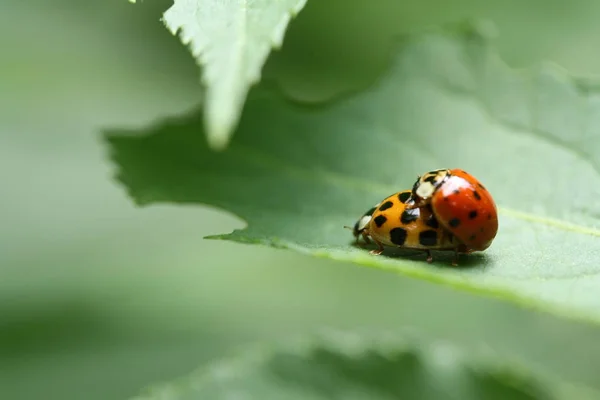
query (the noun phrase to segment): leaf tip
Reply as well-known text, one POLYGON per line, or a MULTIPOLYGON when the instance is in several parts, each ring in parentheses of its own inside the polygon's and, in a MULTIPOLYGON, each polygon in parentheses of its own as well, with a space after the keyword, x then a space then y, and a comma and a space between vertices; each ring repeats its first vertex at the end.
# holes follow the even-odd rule
POLYGON ((209 146, 211 150, 219 152, 224 151, 228 146, 232 135, 233 125, 232 121, 223 121, 219 123, 212 122, 208 121, 206 129, 207 129, 207 141, 209 146))
POLYGON ((235 130, 238 124, 241 111, 237 104, 229 104, 225 102, 213 101, 209 99, 205 107, 205 112, 204 121, 208 146, 214 151, 224 151, 228 146, 235 130))

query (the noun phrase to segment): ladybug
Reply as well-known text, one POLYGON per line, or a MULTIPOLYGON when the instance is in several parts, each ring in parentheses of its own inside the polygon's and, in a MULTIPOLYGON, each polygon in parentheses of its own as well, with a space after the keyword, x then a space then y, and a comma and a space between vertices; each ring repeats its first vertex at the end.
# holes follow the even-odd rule
POLYGON ((384 249, 383 245, 402 248, 423 250, 427 252, 427 262, 434 261, 430 250, 453 250, 456 255, 451 265, 457 265, 458 253, 469 253, 473 251, 467 247, 454 235, 440 225, 432 211, 429 207, 408 209, 408 206, 414 204, 411 190, 406 190, 391 195, 369 210, 355 223, 354 228, 346 227, 352 230, 358 244, 361 236, 365 239, 365 243, 370 243, 369 237, 377 244, 378 248, 369 252, 375 255, 380 255, 384 249))
POLYGON ((430 208, 441 225, 455 236, 470 249, 480 251, 487 249, 491 244, 497 233, 498 227, 498 217, 496 204, 488 190, 475 177, 461 169, 439 169, 428 172, 422 176, 418 177, 412 188, 411 197, 414 201, 407 208, 430 208))

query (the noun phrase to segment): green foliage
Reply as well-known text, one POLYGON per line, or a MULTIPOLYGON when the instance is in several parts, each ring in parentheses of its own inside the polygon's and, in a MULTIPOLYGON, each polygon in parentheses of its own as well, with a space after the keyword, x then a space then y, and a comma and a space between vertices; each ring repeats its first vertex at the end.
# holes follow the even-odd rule
POLYGON ((291 16, 299 12, 305 4, 307 0, 292 0, 276 1, 264 0, 248 2, 244 0, 227 1, 217 0, 175 0, 174 5, 164 13, 164 23, 174 34, 180 31, 181 40, 190 46, 191 51, 199 64, 203 66, 203 82, 207 87, 205 102, 206 133, 210 144, 214 149, 222 149, 227 145, 239 118, 249 86, 259 81, 261 69, 272 47, 279 47, 283 40, 284 33, 291 16))
POLYGON ((502 400, 567 399, 574 395, 580 399, 585 394, 524 372, 516 365, 502 365, 495 360, 482 361, 474 365, 452 346, 445 343, 432 343, 427 346, 423 343, 402 342, 396 335, 358 335, 336 332, 327 336, 308 338, 268 348, 253 348, 235 357, 208 366, 173 385, 158 386, 134 400, 156 400, 169 398, 173 400, 210 399, 216 400, 237 398, 303 400, 348 399, 421 399, 502 400))
POLYGON ((411 387, 420 394, 485 389, 485 398, 530 396, 580 400, 600 398, 600 333, 595 310, 597 209, 594 201, 597 125, 595 78, 585 82, 572 75, 599 72, 600 3, 595 0, 456 0, 310 1, 292 24, 287 22, 302 2, 213 1, 198 9, 196 22, 179 13, 173 36, 160 21, 175 0, 88 2, 72 0, 4 0, 0 18, 0 174, 3 185, 0 218, 0 399, 122 400, 155 383, 166 397, 171 391, 199 398, 193 388, 221 390, 218 371, 234 371, 239 378, 226 376, 227 390, 239 384, 245 393, 305 398, 344 389, 346 398, 372 391, 379 395, 402 378, 420 376, 411 387), (352 239, 342 225, 352 224, 364 209, 439 162, 468 168, 491 188, 501 207, 501 231, 490 251, 461 258, 461 269, 452 270, 449 257, 439 253, 431 267, 418 252, 398 251, 393 258, 371 256, 349 245, 352 239), (109 175, 114 165, 102 152, 97 130, 109 126, 132 127, 137 139, 113 137, 136 202, 154 206, 138 209, 109 175), (457 22, 468 16, 491 19, 501 34, 492 39, 468 29, 422 32, 423 28, 457 22), (200 110, 199 70, 189 52, 199 43, 207 46, 199 61, 207 96, 200 110), (522 170, 549 166, 546 179, 526 180, 522 170), (373 158, 371 151, 383 142, 384 151, 412 159, 373 158), (551 66, 515 71, 544 59, 558 63, 569 72, 551 66), (248 94, 250 70, 268 80, 248 94), (376 337, 358 334, 355 347, 344 333, 367 327, 376 337), (306 347, 280 343, 290 334, 305 338, 306 347), (183 45, 181 41, 199 20, 204 29, 183 45), (324 340, 310 336, 325 327, 340 329, 324 340), (457 154, 452 151, 457 131, 468 144, 457 154), (228 40, 246 23, 247 42, 228 40), (219 111, 223 136, 209 136, 219 111), (243 347, 258 340, 265 345, 257 354, 243 347), (239 241, 294 248, 275 252, 271 246, 240 245, 239 241), (396 340, 384 347, 380 333, 390 331, 396 340), (264 62, 274 41, 278 47, 285 29, 285 43, 264 62), (231 147, 219 155, 208 150, 222 148, 234 134, 231 147), (222 360, 237 346, 242 346, 240 356, 222 360), (229 240, 201 240, 222 233, 229 240), (509 302, 541 306, 549 313, 509 302), (223 59, 239 55, 237 67, 223 59), (222 17, 237 29, 223 30, 222 17), (149 126, 168 114, 174 118, 149 126))
POLYGON ((198 112, 179 119, 170 119, 133 137, 119 131, 109 134, 113 155, 120 168, 119 177, 139 205, 163 202, 210 204, 231 211, 248 222, 248 228, 212 238, 266 244, 408 274, 481 292, 485 292, 563 312, 569 311, 593 320, 599 320, 600 298, 596 296, 600 231, 593 229, 599 211, 594 202, 600 181, 595 169, 600 147, 593 132, 600 120, 600 104, 594 88, 548 66, 525 74, 513 71, 500 61, 478 30, 465 28, 419 34, 405 39, 393 60, 390 70, 370 89, 340 101, 320 107, 293 104, 264 85, 251 94, 235 141, 225 153, 213 153, 204 145, 200 134, 202 116, 198 112), (352 236, 342 226, 351 225, 366 209, 389 194, 411 187, 417 173, 444 167, 465 169, 481 179, 494 196, 500 208, 500 230, 490 250, 462 258, 462 268, 450 268, 448 257, 441 255, 433 266, 425 264, 421 252, 399 252, 398 257, 371 256, 363 249, 352 248, 352 236), (577 188, 577 197, 568 188, 577 188))

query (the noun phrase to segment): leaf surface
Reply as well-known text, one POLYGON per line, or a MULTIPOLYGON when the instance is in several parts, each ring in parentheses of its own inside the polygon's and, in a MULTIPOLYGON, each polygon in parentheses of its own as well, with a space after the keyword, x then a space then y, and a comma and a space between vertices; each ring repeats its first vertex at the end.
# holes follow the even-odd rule
POLYGON ((521 400, 570 398, 566 396, 588 397, 590 393, 586 388, 569 386, 554 382, 525 370, 522 366, 503 364, 480 358, 477 362, 467 361, 463 354, 447 343, 435 343, 419 346, 399 340, 398 336, 341 334, 337 333, 328 337, 311 337, 273 347, 248 349, 236 357, 218 362, 201 369, 182 380, 153 388, 135 400, 170 399, 176 400, 207 399, 278 399, 293 400, 350 399, 354 400, 431 399, 509 399, 521 400))
POLYGON ((191 52, 203 69, 203 81, 207 87, 205 103, 206 132, 210 147, 221 149, 225 147, 238 122, 247 94, 249 87, 260 79, 260 71, 271 49, 281 45, 285 31, 292 15, 297 14, 304 6, 307 0, 280 0, 276 1, 264 0, 251 1, 245 0, 175 0, 174 5, 164 13, 164 22, 173 35, 179 31, 182 42, 189 45, 191 52))
POLYGON ((166 121, 140 132, 113 131, 108 134, 112 155, 120 169, 118 176, 138 205, 166 202, 208 204, 233 212, 248 222, 247 228, 212 237, 243 242, 259 243, 394 271, 597 321, 600 316, 600 231, 596 229, 600 217, 598 160, 600 155, 600 97, 594 83, 579 81, 553 66, 518 72, 510 69, 499 59, 486 38, 475 28, 463 27, 437 30, 407 37, 394 55, 388 72, 367 90, 329 104, 313 106, 292 103, 263 84, 251 93, 234 143, 223 153, 212 153, 196 134, 203 120, 200 113, 166 121), (461 268, 449 267, 450 255, 438 254, 432 266, 425 263, 422 252, 398 251, 392 256, 370 256, 366 250, 353 247, 353 236, 342 226, 352 225, 362 213, 386 196, 411 187, 417 174, 441 167, 465 169, 480 179, 493 195, 500 209, 499 233, 489 250, 461 258, 461 268))

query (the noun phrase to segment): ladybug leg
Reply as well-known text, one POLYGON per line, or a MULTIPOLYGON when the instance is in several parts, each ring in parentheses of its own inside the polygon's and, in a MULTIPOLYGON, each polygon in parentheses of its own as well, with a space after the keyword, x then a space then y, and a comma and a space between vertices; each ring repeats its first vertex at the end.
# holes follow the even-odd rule
POLYGON ((458 265, 458 259, 459 255, 458 248, 457 246, 454 250, 454 256, 452 262, 452 266, 457 267, 458 265))
MULTIPOLYGON (((358 246, 360 246, 360 235, 356 235, 355 238, 355 244, 358 246)), ((363 237, 367 243, 370 243, 367 237, 366 235, 365 237, 365 233, 363 230, 362 235, 363 237)), ((348 226, 344 226, 345 229, 350 229, 348 230, 354 231, 352 227, 348 226)))
POLYGON ((362 246, 360 242, 361 235, 357 235, 356 237, 355 235, 355 243, 357 246, 361 246, 362 248, 362 246))
MULTIPOLYGON (((362 236, 366 244, 370 244, 371 242, 369 238, 368 232, 364 231, 362 233, 362 236)), ((357 239, 358 241, 358 238, 357 239)))
POLYGON ((429 263, 432 263, 433 259, 432 255, 431 250, 428 249, 424 251, 428 252, 427 253, 427 257, 426 261, 429 263))
POLYGON ((378 241, 376 239, 372 238, 374 242, 378 245, 378 249, 372 250, 371 249, 370 254, 375 255, 379 255, 383 252, 384 248, 382 244, 378 241))

